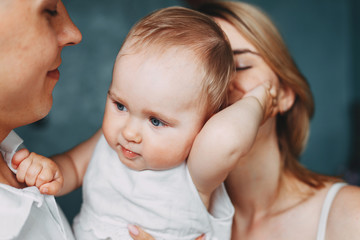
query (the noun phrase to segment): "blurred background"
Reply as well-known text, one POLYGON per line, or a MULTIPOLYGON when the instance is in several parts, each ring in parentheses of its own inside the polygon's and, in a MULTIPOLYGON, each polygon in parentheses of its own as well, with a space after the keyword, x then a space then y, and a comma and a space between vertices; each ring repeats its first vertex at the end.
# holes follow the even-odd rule
MULTIPOLYGON (((356 13, 360 8, 360 0, 291 0, 250 0, 244 1, 258 6, 269 15, 278 27, 300 69, 309 81, 315 97, 316 112, 311 125, 311 132, 308 146, 301 160, 304 165, 313 170, 321 173, 341 176, 351 183, 359 185, 360 159, 360 81, 360 16, 356 13)), ((60 80, 54 92, 54 103, 50 114, 44 119, 31 125, 17 129, 18 134, 23 138, 27 147, 32 151, 48 156, 65 151, 90 137, 101 125, 107 91, 111 81, 113 64, 116 56, 127 33, 135 22, 156 9, 174 5, 187 7, 194 6, 207 0, 101 0, 63 0, 71 17, 83 34, 83 41, 78 45, 64 49, 60 80)), ((68 195, 58 198, 58 202, 71 222, 79 210, 81 202, 81 188, 68 195)))

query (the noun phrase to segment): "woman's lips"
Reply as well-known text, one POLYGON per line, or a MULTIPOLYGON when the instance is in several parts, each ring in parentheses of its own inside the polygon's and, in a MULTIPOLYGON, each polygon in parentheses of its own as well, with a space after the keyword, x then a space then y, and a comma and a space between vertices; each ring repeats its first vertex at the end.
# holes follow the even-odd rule
POLYGON ((54 79, 58 80, 60 76, 60 73, 58 69, 54 69, 56 70, 49 71, 47 74, 47 76, 53 79, 54 79))
POLYGON ((124 156, 129 159, 133 159, 137 157, 138 156, 140 155, 138 154, 133 152, 121 146, 121 149, 124 156))

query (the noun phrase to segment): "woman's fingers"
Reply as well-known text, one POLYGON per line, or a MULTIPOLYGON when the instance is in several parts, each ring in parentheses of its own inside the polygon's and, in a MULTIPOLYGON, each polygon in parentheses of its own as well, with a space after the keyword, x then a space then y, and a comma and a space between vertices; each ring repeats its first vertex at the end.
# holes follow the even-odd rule
POLYGON ((139 227, 131 224, 129 224, 128 227, 129 233, 131 237, 135 240, 155 240, 154 238, 139 227))
MULTIPOLYGON (((151 235, 147 233, 141 228, 137 226, 130 224, 128 226, 129 233, 131 237, 135 240, 156 240, 151 235)), ((195 240, 205 240, 205 234, 202 234, 202 235, 196 238, 195 240)))
POLYGON ((196 238, 195 240, 205 240, 205 234, 202 234, 202 235, 196 238))

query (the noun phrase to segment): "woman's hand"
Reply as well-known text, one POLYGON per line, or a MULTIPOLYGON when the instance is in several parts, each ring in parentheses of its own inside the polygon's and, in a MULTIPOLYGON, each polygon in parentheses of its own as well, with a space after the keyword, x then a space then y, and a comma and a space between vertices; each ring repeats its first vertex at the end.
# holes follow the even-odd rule
MULTIPOLYGON (((154 238, 139 227, 134 225, 129 224, 128 227, 129 233, 131 237, 135 240, 155 240, 155 238, 154 238)), ((204 234, 195 239, 196 240, 205 240, 205 236, 204 234)))
POLYGON ((155 240, 154 238, 139 227, 138 227, 134 225, 129 224, 128 227, 129 233, 131 237, 135 240, 155 240))

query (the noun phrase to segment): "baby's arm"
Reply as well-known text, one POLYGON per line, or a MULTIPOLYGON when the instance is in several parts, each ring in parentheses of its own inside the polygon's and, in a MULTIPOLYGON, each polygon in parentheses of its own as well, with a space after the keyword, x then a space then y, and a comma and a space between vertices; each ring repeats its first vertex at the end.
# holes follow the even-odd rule
POLYGON ((84 176, 88 165, 91 159, 92 154, 99 139, 102 134, 102 130, 98 130, 92 137, 78 145, 72 149, 64 153, 50 157, 59 165, 64 177, 64 185, 61 191, 56 195, 63 195, 68 193, 76 189, 82 185, 84 176))
POLYGON ((50 159, 34 153, 29 154, 28 150, 21 150, 15 154, 12 160, 13 167, 17 169, 17 178, 19 182, 24 182, 29 186, 36 186, 39 188, 40 192, 53 195, 63 195, 74 190, 82 185, 83 178, 97 142, 103 131, 100 130, 89 139, 65 153, 56 155, 50 159))
POLYGON ((188 159, 188 167, 194 183, 197 188, 204 203, 208 206, 209 197, 216 188, 224 181, 228 174, 236 165, 239 159, 249 152, 256 138, 258 130, 264 120, 273 115, 273 108, 272 103, 276 94, 274 86, 270 88, 269 83, 265 83, 250 91, 241 99, 213 116, 207 122, 196 138, 188 159))

